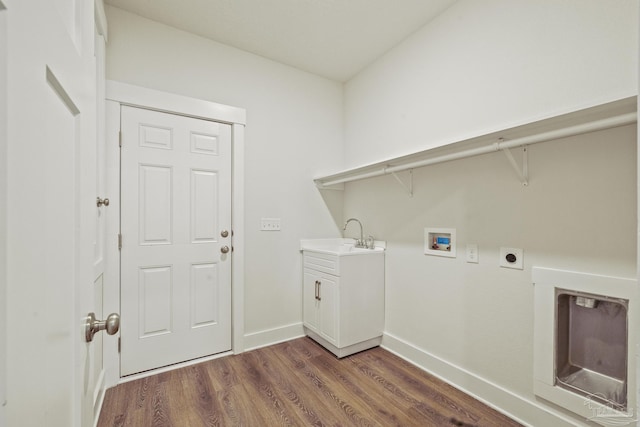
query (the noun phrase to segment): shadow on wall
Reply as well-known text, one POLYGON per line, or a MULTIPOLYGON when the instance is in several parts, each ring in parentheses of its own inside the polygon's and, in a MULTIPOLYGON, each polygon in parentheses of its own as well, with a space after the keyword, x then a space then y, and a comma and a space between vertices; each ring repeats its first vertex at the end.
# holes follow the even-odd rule
POLYGON ((344 207, 344 190, 322 189, 318 190, 324 201, 329 211, 334 222, 339 229, 342 229, 344 221, 344 215, 343 217, 344 207))

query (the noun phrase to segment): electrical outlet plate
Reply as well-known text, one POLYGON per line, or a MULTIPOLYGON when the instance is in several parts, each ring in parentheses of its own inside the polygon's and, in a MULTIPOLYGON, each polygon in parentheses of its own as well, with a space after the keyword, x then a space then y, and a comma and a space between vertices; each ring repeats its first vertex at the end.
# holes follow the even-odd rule
POLYGON ((261 231, 280 231, 281 229, 281 219, 279 218, 261 218, 261 231))
POLYGON ((524 263, 523 262, 523 249, 518 248, 514 248, 500 247, 499 266, 501 267, 515 269, 523 270, 524 263))

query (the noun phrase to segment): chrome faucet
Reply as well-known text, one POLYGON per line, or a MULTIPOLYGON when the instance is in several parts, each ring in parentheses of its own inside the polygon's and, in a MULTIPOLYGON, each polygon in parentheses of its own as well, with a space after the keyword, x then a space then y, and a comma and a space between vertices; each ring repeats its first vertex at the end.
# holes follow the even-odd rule
POLYGON ((363 228, 361 223, 358 219, 354 218, 349 218, 346 222, 343 228, 345 231, 348 225, 351 221, 355 221, 359 224, 360 228, 360 239, 357 239, 356 242, 355 247, 364 248, 362 247, 367 247, 365 240, 364 242, 363 232, 363 228))

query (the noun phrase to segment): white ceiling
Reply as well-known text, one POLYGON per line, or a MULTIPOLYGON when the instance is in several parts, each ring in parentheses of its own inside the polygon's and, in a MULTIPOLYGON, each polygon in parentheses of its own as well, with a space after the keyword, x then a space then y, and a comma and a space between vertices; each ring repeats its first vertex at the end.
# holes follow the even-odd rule
POLYGON ((105 3, 162 23, 316 74, 338 81, 346 81, 387 51, 453 4, 456 0, 105 0, 105 3))

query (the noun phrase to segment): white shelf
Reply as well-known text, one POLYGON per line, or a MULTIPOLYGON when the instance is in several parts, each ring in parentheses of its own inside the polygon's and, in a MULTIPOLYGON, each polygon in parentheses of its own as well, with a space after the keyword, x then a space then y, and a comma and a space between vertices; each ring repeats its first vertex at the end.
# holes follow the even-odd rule
POLYGON ((345 183, 389 174, 393 175, 408 192, 412 196, 412 176, 410 173, 407 184, 396 173, 439 163, 503 150, 524 185, 528 185, 526 148, 523 152, 522 166, 519 166, 511 153, 510 149, 570 136, 631 124, 637 122, 637 97, 633 96, 612 102, 515 127, 468 139, 444 144, 440 147, 429 149, 371 164, 346 170, 313 179, 319 189, 343 189, 345 183))

